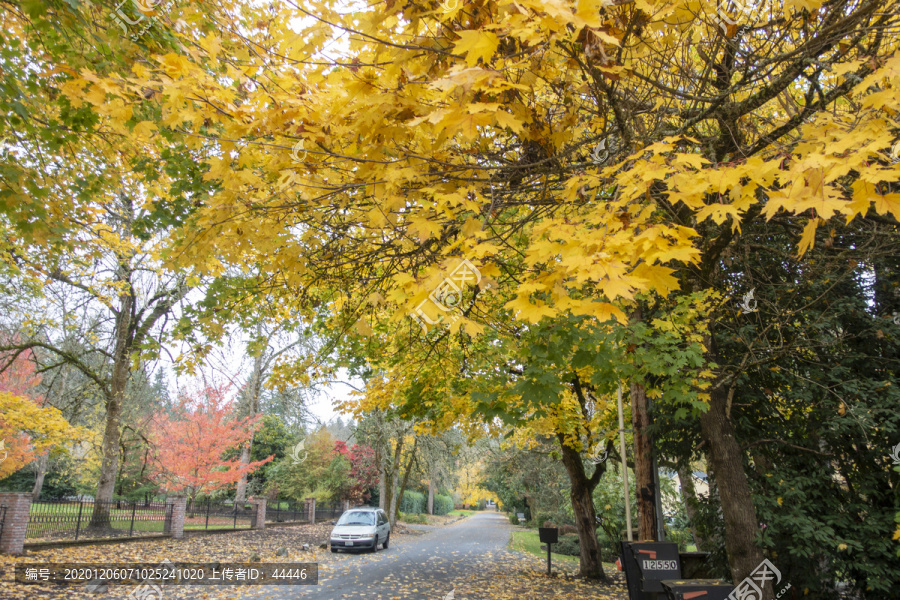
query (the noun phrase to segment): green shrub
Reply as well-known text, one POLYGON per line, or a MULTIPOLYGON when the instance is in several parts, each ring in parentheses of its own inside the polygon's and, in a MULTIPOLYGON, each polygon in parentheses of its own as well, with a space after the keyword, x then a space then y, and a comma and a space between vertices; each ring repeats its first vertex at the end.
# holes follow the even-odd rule
POLYGON ((619 555, 620 546, 619 545, 619 541, 615 539, 610 539, 602 530, 598 532, 598 542, 600 546, 601 554, 601 560, 604 562, 614 562, 619 555))
POLYGON ((530 525, 534 527, 555 527, 558 525, 552 513, 542 511, 540 512, 533 513, 530 525))
POLYGON ((580 546, 578 536, 571 534, 568 534, 559 536, 559 543, 552 545, 552 551, 556 553, 572 556, 580 556, 580 546))
MULTIPOLYGON (((559 536, 559 543, 552 545, 552 551, 556 553, 572 556, 580 556, 580 546, 579 539, 577 534, 567 534, 559 536)), ((598 542, 600 547, 601 561, 609 563, 614 562, 618 556, 618 551, 606 540, 602 536, 598 536, 598 542)))
POLYGON ((693 536, 690 530, 686 528, 682 529, 670 528, 672 529, 667 529, 666 533, 667 541, 677 543, 680 551, 686 551, 687 545, 694 543, 693 536))
POLYGON ((426 512, 426 496, 422 493, 408 490, 404 492, 399 508, 398 506, 399 511, 406 513, 420 514, 426 512))
POLYGON ((419 524, 427 524, 427 518, 422 514, 412 513, 408 513, 398 512, 398 519, 406 523, 419 524))
POLYGON ((516 514, 512 512, 509 516, 509 520, 511 524, 515 525, 519 525, 519 520, 516 514))
POLYGON ((446 515, 453 511, 454 507, 454 503, 451 496, 443 495, 435 495, 433 506, 434 515, 446 515))
MULTIPOLYGON (((571 527, 572 519, 563 512, 541 511, 533 512, 530 525, 534 527, 555 527, 560 528, 560 534, 565 533, 562 528, 571 527)), ((570 533, 574 533, 575 529, 571 529, 570 533)))

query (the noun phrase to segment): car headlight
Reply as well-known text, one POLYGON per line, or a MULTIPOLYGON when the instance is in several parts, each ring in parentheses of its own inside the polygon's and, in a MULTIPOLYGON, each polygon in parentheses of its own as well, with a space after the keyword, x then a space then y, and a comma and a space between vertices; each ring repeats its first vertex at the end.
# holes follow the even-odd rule
POLYGON ((360 537, 363 539, 370 539, 375 537, 375 534, 371 533, 367 534, 362 534, 360 537))

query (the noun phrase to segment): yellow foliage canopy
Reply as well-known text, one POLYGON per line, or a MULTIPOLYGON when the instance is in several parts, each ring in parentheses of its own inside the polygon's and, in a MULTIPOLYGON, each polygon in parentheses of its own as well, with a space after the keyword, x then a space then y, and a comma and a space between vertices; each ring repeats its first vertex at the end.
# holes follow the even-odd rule
POLYGON ((56 407, 40 407, 29 398, 0 390, 0 440, 5 448, 0 448, 0 479, 12 474, 31 462, 35 457, 61 445, 77 441, 81 436, 79 428, 71 426, 56 407))

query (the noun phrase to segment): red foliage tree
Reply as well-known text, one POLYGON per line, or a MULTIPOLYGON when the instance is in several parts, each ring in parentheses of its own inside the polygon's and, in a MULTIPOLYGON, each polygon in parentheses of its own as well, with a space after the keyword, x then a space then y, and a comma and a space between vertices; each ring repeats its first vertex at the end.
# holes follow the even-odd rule
POLYGON ((43 378, 36 372, 31 350, 26 350, 15 356, 3 356, 0 360, 0 367, 4 368, 0 374, 0 391, 4 391, 16 396, 27 397, 39 406, 43 406, 45 398, 36 392, 43 378))
POLYGON ((33 418, 37 413, 27 405, 31 404, 42 407, 45 399, 35 390, 41 382, 41 376, 36 373, 31 350, 27 350, 17 355, 8 355, 0 358, 0 367, 4 368, 0 374, 0 392, 6 392, 19 400, 6 396, 0 401, 0 447, 0 480, 33 461, 35 457, 31 436, 23 428, 28 420, 29 414, 33 418), (13 404, 18 409, 13 415, 13 404))
POLYGON ((226 388, 209 387, 192 396, 181 398, 174 415, 159 415, 153 420, 152 435, 154 446, 150 463, 152 472, 151 479, 171 492, 185 491, 192 498, 202 492, 208 492, 235 484, 244 473, 248 474, 273 459, 273 454, 263 460, 242 465, 239 459, 225 460, 223 454, 246 443, 260 426, 259 416, 236 419, 234 415, 234 399, 226 397, 226 388))
POLYGON ((350 488, 349 497, 350 503, 361 504, 367 502, 370 497, 369 490, 377 486, 379 473, 375 460, 375 452, 371 447, 359 445, 353 445, 345 455, 351 463, 350 478, 352 482, 350 488))

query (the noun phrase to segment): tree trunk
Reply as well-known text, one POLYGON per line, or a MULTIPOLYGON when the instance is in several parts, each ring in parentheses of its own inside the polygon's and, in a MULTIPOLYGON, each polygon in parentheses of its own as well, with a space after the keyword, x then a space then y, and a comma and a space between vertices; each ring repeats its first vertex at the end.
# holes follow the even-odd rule
POLYGON ((109 520, 109 504, 112 500, 118 468, 119 454, 120 420, 121 406, 119 400, 111 399, 106 406, 106 417, 102 447, 102 460, 99 480, 90 524, 90 528, 108 529, 110 525, 109 520))
POLYGON ((434 515, 434 490, 433 479, 430 479, 428 485, 428 492, 427 511, 429 515, 434 515))
POLYGON ((685 511, 689 521, 689 526, 695 542, 699 550, 706 550, 708 547, 708 542, 699 532, 697 525, 700 519, 699 512, 699 502, 697 498, 694 484, 692 471, 689 465, 685 465, 678 468, 678 474, 681 485, 681 492, 685 507, 685 511))
MULTIPOLYGON (((262 352, 254 358, 254 365, 250 383, 248 407, 248 416, 252 418, 256 416, 259 412, 259 400, 263 375, 263 354, 262 352)), ((247 490, 248 474, 245 472, 238 481, 236 489, 235 500, 235 505, 246 502, 247 494, 247 490)), ((245 446, 241 450, 240 463, 242 467, 246 467, 250 462, 252 446, 255 435, 251 435, 245 446)), ((258 325, 257 331, 261 336, 261 325, 258 325)))
MULTIPOLYGON (((248 477, 246 473, 244 473, 237 483, 235 497, 234 499, 235 505, 246 502, 247 494, 247 485, 248 477)), ((241 467, 246 467, 250 462, 251 447, 253 439, 252 435, 247 444, 243 446, 241 450, 240 461, 241 467)))
POLYGON ((402 449, 404 444, 402 434, 394 450, 394 455, 391 461, 390 482, 390 498, 388 516, 392 528, 396 525, 399 502, 398 493, 400 464, 402 449))
POLYGON ((570 495, 580 547, 580 573, 584 579, 594 579, 608 584, 611 582, 603 570, 601 554, 596 532, 596 515, 591 494, 606 465, 597 465, 594 475, 589 479, 585 476, 583 463, 579 452, 566 445, 564 434, 557 434, 562 450, 562 460, 568 474, 571 486, 570 495))
MULTIPOLYGON (((727 393, 720 384, 711 390, 709 409, 700 419, 702 433, 709 446, 709 461, 713 471, 720 499, 725 529, 725 546, 734 583, 738 583, 748 576, 763 560, 763 553, 755 543, 758 521, 743 463, 743 452, 737 440, 730 419, 726 413, 727 393)), ((718 362, 714 339, 711 335, 707 340, 708 355, 708 362, 718 362)), ((763 600, 774 599, 773 585, 769 581, 764 589, 763 600)))
POLYGON ((407 486, 409 477, 414 459, 415 459, 415 453, 418 442, 418 439, 416 438, 405 470, 402 483, 400 486, 397 502, 398 506, 402 503, 402 499, 407 486))
POLYGON ((379 497, 379 508, 385 511, 388 505, 387 500, 387 487, 386 485, 387 471, 384 465, 383 457, 380 449, 376 449, 375 461, 379 471, 378 491, 379 497))
POLYGON ((642 385, 632 382, 631 387, 632 420, 634 444, 634 467, 636 483, 638 510, 638 539, 643 540, 649 540, 658 541, 657 536, 655 491, 653 474, 652 445, 652 440, 647 430, 650 424, 649 415, 649 405, 645 389, 642 385))
MULTIPOLYGON (((110 528, 109 517, 109 503, 113 497, 117 475, 119 458, 120 426, 121 412, 131 368, 131 356, 133 348, 132 325, 135 300, 133 293, 123 292, 121 304, 116 317, 115 331, 116 335, 115 350, 113 356, 113 371, 106 403, 106 417, 102 447, 102 460, 100 474, 90 526, 91 528, 106 529, 110 528)), ((127 282, 127 276, 122 276, 122 280, 127 282)))
POLYGON ((392 528, 396 525, 398 515, 399 499, 398 489, 399 483, 399 468, 392 473, 391 484, 391 497, 389 515, 390 524, 392 528))
POLYGON ((37 502, 39 499, 47 470, 49 459, 49 451, 38 457, 37 466, 36 477, 32 492, 32 502, 37 502))

